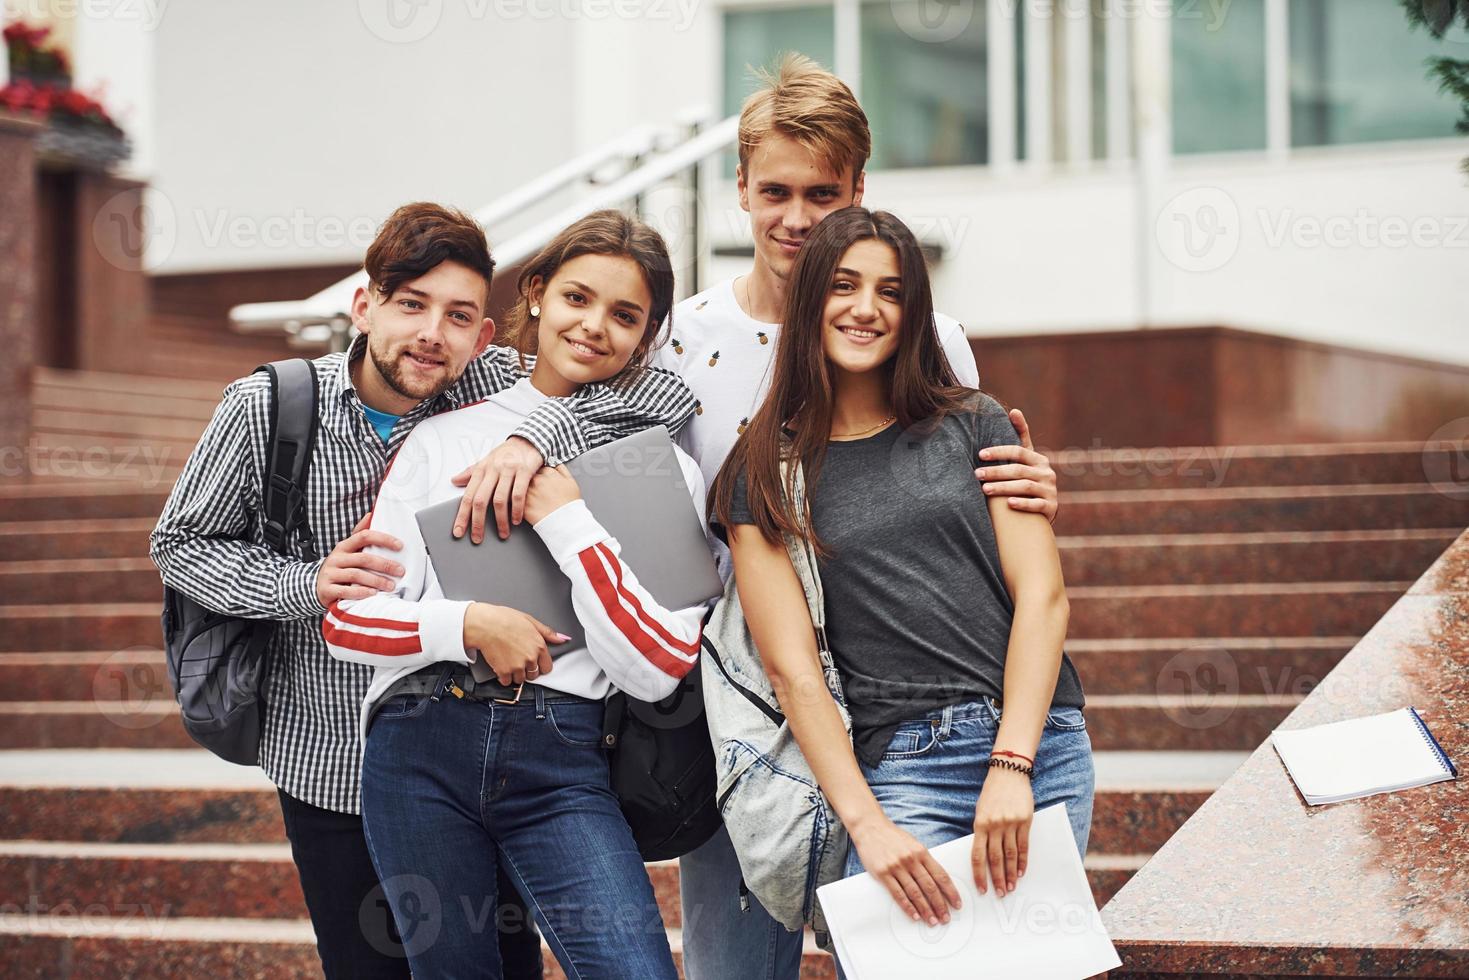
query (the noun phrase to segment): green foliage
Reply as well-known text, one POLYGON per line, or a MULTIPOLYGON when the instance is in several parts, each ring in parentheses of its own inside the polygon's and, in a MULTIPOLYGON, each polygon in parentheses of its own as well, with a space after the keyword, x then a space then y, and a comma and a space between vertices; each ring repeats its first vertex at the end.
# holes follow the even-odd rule
MULTIPOLYGON (((1423 27, 1433 38, 1441 40, 1457 21, 1462 21, 1465 28, 1469 30, 1469 0, 1399 0, 1413 28, 1423 27)), ((1440 91, 1457 98, 1460 102, 1461 116, 1455 125, 1459 132, 1469 134, 1469 61, 1445 57, 1428 58, 1429 77, 1437 79, 1440 91)), ((1469 158, 1463 162, 1463 170, 1469 175, 1469 158)))
POLYGON ((1424 27, 1435 39, 1441 39, 1456 19, 1462 19, 1466 27, 1469 27, 1469 0, 1398 0, 1404 9, 1411 24, 1415 27, 1424 27))

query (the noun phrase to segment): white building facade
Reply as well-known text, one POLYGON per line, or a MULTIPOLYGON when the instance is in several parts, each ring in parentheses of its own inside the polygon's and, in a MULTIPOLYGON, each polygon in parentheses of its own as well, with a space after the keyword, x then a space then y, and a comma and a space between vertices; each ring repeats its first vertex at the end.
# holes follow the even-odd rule
MULTIPOLYGON (((133 170, 154 187, 152 267, 156 274, 354 262, 393 206, 417 198, 479 208, 564 160, 642 124, 670 124, 700 106, 711 120, 734 113, 751 85, 747 69, 797 49, 832 67, 858 90, 875 132, 866 203, 900 213, 934 249, 938 302, 977 334, 1129 329, 1152 325, 1224 324, 1469 364, 1469 181, 1460 169, 1469 141, 1453 129, 1459 108, 1426 77, 1425 59, 1436 54, 1469 58, 1469 31, 1437 41, 1410 27, 1399 5, 1385 0, 843 0, 260 0, 252 5, 131 0, 7 0, 7 19, 69 17, 79 79, 104 91, 135 143, 133 170)), ((705 280, 741 269, 746 238, 727 156, 705 165, 699 196, 705 280)), ((648 196, 647 215, 677 237, 689 214, 687 197, 648 196)), ((491 227, 492 243, 518 229, 491 227)))

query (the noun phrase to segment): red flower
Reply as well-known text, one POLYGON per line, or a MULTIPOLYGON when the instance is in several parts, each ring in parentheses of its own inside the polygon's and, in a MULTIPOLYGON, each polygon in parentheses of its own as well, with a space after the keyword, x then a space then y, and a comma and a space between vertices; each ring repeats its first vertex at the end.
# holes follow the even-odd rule
POLYGON ((32 28, 22 22, 16 22, 5 26, 3 33, 4 39, 9 44, 18 44, 33 48, 38 48, 50 34, 51 29, 47 27, 32 28))

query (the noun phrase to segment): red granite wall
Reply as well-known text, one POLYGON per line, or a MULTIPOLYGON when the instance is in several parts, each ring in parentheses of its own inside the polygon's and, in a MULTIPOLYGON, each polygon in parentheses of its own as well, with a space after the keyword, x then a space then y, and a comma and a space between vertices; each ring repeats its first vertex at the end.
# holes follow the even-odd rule
POLYGON ((30 376, 35 357, 35 323, 37 308, 36 206, 34 140, 39 126, 0 113, 0 222, 0 332, 0 347, 5 353, 0 364, 0 449, 14 450, 25 445, 28 437, 30 376))
POLYGON ((1222 327, 1199 327, 1099 333, 981 338, 972 340, 984 388, 1007 404, 1024 409, 1040 444, 1052 450, 1160 446, 1276 444, 1394 440, 1423 441, 1454 420, 1469 417, 1469 366, 1430 362, 1222 327))
POLYGON ((150 221, 144 200, 145 184, 107 174, 84 172, 75 176, 75 218, 70 229, 74 264, 76 368, 87 370, 128 372, 136 369, 147 353, 145 347, 133 341, 145 333, 149 308, 144 252, 150 221))
POLYGON ((303 299, 357 271, 361 265, 326 265, 308 267, 208 272, 153 276, 149 282, 152 310, 169 315, 210 317, 225 324, 231 307, 244 303, 303 299))

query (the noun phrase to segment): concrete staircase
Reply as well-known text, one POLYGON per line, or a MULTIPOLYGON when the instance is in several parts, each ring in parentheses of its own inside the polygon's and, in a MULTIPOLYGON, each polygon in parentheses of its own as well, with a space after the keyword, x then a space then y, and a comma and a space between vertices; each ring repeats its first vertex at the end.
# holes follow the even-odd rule
MULTIPOLYGON (((31 471, 0 486, 0 868, 0 955, 10 976, 310 976, 320 971, 272 790, 257 770, 229 766, 192 747, 176 718, 158 645, 159 582, 146 554, 147 533, 226 380, 283 351, 238 351, 233 371, 210 365, 202 381, 41 371, 35 385, 36 440, 55 464, 73 452, 92 455, 97 471, 31 471)), ((1088 453, 1059 458, 1064 507, 1057 526, 1073 608, 1069 647, 1086 689, 1099 778, 1087 871, 1099 903, 1104 903, 1185 820, 1469 522, 1469 502, 1434 492, 1424 466, 1453 447, 1388 445, 1187 450, 1088 453)), ((676 952, 681 938, 675 862, 650 866, 676 952)), ((832 976, 829 959, 811 950, 804 976, 832 976)))

